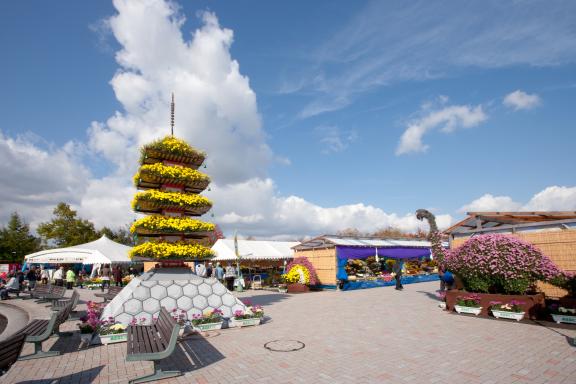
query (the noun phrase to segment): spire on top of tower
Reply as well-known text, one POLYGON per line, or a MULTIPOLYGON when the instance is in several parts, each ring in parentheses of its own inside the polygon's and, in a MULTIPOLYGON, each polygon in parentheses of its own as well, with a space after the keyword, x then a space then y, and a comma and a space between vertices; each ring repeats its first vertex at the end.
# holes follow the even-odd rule
POLYGON ((175 108, 174 97, 174 93, 172 93, 171 110, 171 135, 174 136, 174 122, 175 108))

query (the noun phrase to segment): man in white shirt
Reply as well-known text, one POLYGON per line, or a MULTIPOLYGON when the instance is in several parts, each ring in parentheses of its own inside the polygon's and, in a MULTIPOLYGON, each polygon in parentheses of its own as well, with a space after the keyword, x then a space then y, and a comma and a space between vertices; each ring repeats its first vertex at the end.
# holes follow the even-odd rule
POLYGON ((55 283, 56 286, 63 286, 64 268, 62 265, 58 270, 55 271, 53 276, 55 283))

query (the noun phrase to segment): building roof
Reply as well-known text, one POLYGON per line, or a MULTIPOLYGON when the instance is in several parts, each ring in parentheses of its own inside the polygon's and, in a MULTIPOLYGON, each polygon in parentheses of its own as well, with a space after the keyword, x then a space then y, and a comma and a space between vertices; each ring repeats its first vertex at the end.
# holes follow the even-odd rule
MULTIPOLYGON (((294 253, 292 247, 296 246, 299 242, 269 241, 245 240, 238 240, 238 249, 241 259, 246 260, 275 260, 290 259, 294 257, 294 253)), ((212 250, 216 253, 216 257, 211 260, 215 261, 229 261, 236 260, 236 256, 235 252, 233 239, 218 239, 216 243, 212 246, 212 250)))
POLYGON ((546 225, 546 226, 555 225, 565 225, 570 226, 576 222, 576 211, 537 211, 535 212, 468 212, 468 217, 448 228, 444 232, 450 234, 472 232, 506 229, 510 229, 513 227, 530 227, 546 225))
POLYGON ((295 250, 303 250, 315 248, 329 248, 337 246, 346 246, 367 247, 371 248, 380 247, 404 247, 431 248, 431 242, 423 240, 401 239, 386 239, 371 237, 355 237, 331 235, 324 235, 302 242, 294 247, 295 250))

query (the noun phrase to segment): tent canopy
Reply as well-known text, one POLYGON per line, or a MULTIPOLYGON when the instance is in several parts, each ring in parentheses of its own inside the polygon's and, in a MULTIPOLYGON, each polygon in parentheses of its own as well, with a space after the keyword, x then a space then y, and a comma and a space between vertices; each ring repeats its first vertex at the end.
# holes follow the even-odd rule
POLYGON ((36 263, 73 264, 77 263, 90 264, 98 264, 127 263, 131 262, 128 256, 131 247, 114 242, 103 235, 100 239, 87 243, 71 247, 45 250, 25 256, 27 264, 36 263))
MULTIPOLYGON (((275 260, 292 259, 294 256, 294 252, 291 248, 298 244, 298 242, 267 241, 245 240, 238 240, 238 252, 243 260, 275 260)), ((236 256, 234 248, 234 239, 218 239, 216 243, 212 246, 212 250, 218 255, 211 261, 232 261, 236 260, 236 256)))

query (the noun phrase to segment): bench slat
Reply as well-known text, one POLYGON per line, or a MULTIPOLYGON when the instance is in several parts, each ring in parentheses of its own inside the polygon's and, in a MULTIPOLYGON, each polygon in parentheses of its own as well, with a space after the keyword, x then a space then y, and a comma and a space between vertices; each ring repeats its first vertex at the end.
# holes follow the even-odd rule
POLYGON ((21 330, 20 329, 19 333, 25 333, 31 336, 36 336, 42 334, 45 330, 49 322, 49 320, 41 320, 35 319, 37 320, 34 320, 21 330))

